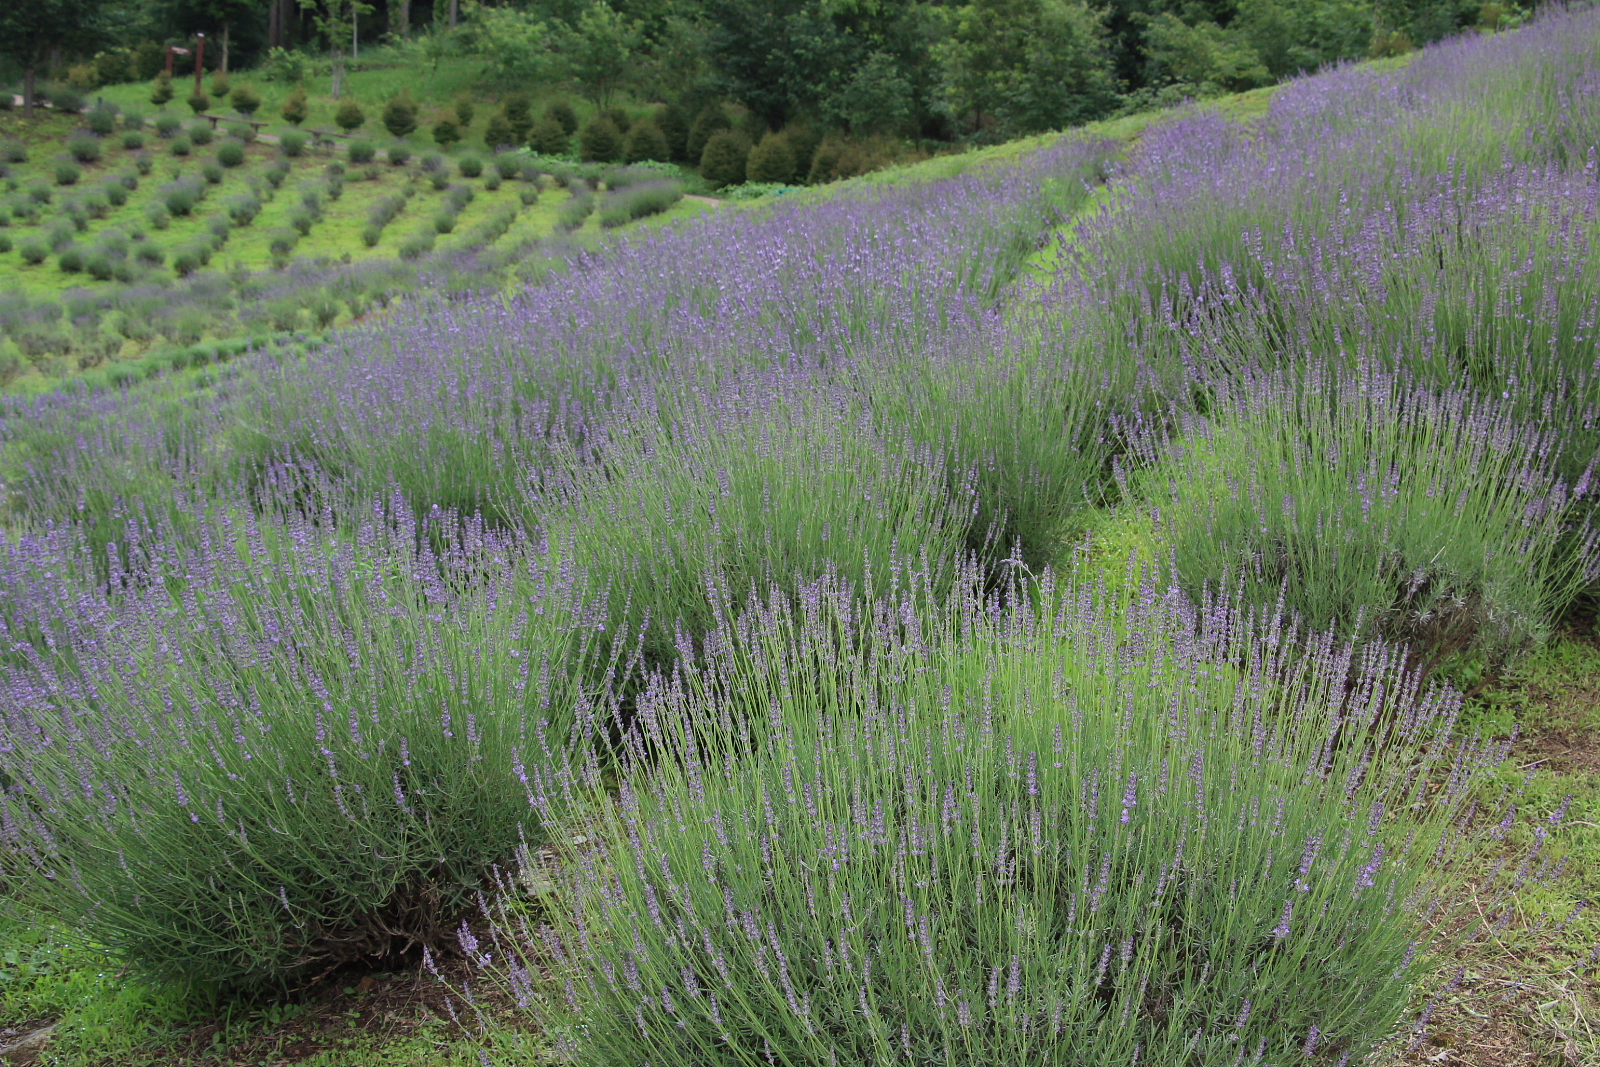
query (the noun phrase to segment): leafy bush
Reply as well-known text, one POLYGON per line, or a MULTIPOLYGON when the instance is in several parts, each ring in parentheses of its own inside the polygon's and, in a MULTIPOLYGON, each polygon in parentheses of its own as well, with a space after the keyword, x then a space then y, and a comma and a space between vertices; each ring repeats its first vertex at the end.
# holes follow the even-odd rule
POLYGON ((434 141, 446 149, 461 140, 461 135, 458 125, 453 118, 446 117, 437 121, 431 130, 434 141))
POLYGON ((502 180, 511 180, 517 178, 523 165, 515 153, 505 152, 495 155, 492 161, 492 165, 502 180))
POLYGON ((564 155, 571 150, 571 137, 557 121, 547 118, 542 120, 532 128, 528 138, 528 146, 541 155, 564 155))
POLYGON ((97 138, 83 134, 75 134, 71 138, 67 138, 67 154, 79 163, 92 163, 97 162, 101 156, 101 141, 97 138))
POLYGON ((185 136, 180 135, 173 138, 169 145, 169 151, 172 155, 180 157, 188 156, 192 152, 192 147, 189 139, 185 136))
POLYGON ((562 233, 570 233, 582 225, 594 211, 594 194, 582 181, 571 184, 572 196, 556 210, 556 231, 562 233))
POLYGON ((502 102, 499 113, 509 127, 512 141, 523 141, 528 135, 528 131, 533 130, 533 99, 521 90, 506 94, 506 101, 502 102))
POLYGON ((741 134, 731 130, 722 130, 713 134, 706 143, 700 162, 700 173, 715 187, 739 184, 746 179, 746 162, 750 152, 750 147, 741 134))
POLYGON ((111 281, 114 273, 114 258, 103 248, 92 248, 85 254, 83 265, 84 272, 96 280, 103 281, 111 281))
POLYGON ((403 143, 396 143, 390 145, 386 150, 386 155, 389 163, 393 166, 402 166, 408 162, 411 154, 409 146, 403 143))
POLYGON ((85 116, 85 124, 95 134, 102 137, 107 136, 115 130, 117 122, 117 112, 113 108, 101 106, 90 109, 85 116))
POLYGON ((19 164, 28 161, 28 148, 23 142, 16 140, 7 140, 0 144, 0 160, 9 163, 19 164))
POLYGON ((560 126, 564 133, 569 138, 579 130, 579 120, 576 112, 566 100, 557 100, 548 105, 544 113, 543 118, 552 120, 560 126))
POLYGON ((23 261, 30 265, 40 265, 50 254, 50 249, 42 242, 36 239, 31 239, 20 244, 18 248, 18 252, 23 261))
POLYGON ((219 147, 216 154, 217 162, 224 167, 230 168, 240 166, 245 160, 246 154, 245 145, 239 141, 230 139, 223 142, 219 147))
POLYGON ((162 107, 173 99, 174 93, 171 76, 163 70, 156 75, 149 96, 150 102, 158 107, 162 107))
POLYGON ((381 227, 370 224, 363 228, 361 236, 364 245, 368 248, 373 248, 380 242, 382 233, 381 227))
POLYGON ((352 164, 363 164, 370 163, 376 155, 375 145, 367 141, 357 140, 350 143, 347 150, 348 158, 352 164))
POLYGON ((562 900, 542 938, 509 914, 496 931, 495 958, 519 943, 526 959, 555 960, 570 977, 557 1034, 563 1057, 577 1063, 1229 1064, 1257 1054, 1274 1063, 1339 1063, 1390 1036, 1431 961, 1417 949, 1454 843, 1470 856, 1474 839, 1453 829, 1473 794, 1505 749, 1451 738, 1460 697, 1430 698, 1388 648, 1354 669, 1349 651, 1222 606, 1203 614, 1176 597, 1122 606, 1094 594, 1092 583, 1042 594, 1048 609, 992 621, 979 588, 929 619, 899 596, 858 609, 846 584, 827 579, 794 599, 760 604, 718 631, 711 654, 661 677, 641 704, 636 749, 670 757, 634 763, 618 798, 596 795, 582 848, 554 879, 534 868, 523 883, 562 900), (1338 736, 1365 736, 1397 723, 1386 746, 1335 745, 1338 736), (865 619, 882 619, 886 641, 852 641, 865 619), (1350 689, 1375 695, 1348 712, 1350 689))
POLYGON ((432 225, 437 234, 449 234, 454 230, 458 217, 456 213, 447 210, 435 214, 432 225))
POLYGON ((719 104, 706 107, 696 119, 689 130, 685 146, 687 159, 697 164, 702 159, 706 144, 716 132, 730 129, 732 125, 723 107, 719 104))
POLYGON ((186 102, 193 112, 197 115, 204 112, 209 109, 211 101, 209 96, 203 92, 196 92, 187 97, 186 102))
POLYGON ((285 156, 291 158, 298 158, 303 154, 307 141, 306 135, 296 130, 290 130, 280 135, 279 146, 281 153, 285 156))
POLYGON ((471 178, 479 177, 483 173, 484 165, 482 159, 475 155, 465 155, 458 160, 457 165, 459 173, 464 177, 471 178))
POLYGON ((172 259, 172 269, 180 277, 187 277, 200 270, 203 265, 201 251, 195 245, 185 245, 175 250, 172 259))
POLYGON ((182 121, 175 116, 163 114, 155 118, 155 127, 158 134, 163 139, 170 138, 182 129, 182 121))
POLYGON ((80 273, 84 267, 85 254, 83 249, 76 244, 69 244, 58 252, 57 264, 60 270, 65 273, 80 273))
POLYGON ((288 224, 298 233, 303 236, 308 235, 315 223, 316 219, 313 213, 301 207, 291 212, 288 217, 288 224))
POLYGON ((791 143, 786 135, 769 133, 751 150, 746 167, 746 179, 751 182, 790 184, 796 179, 797 161, 791 143))
POLYGON ((616 162, 622 157, 622 137, 617 128, 609 119, 601 116, 592 120, 581 129, 579 137, 581 158, 585 161, 598 162, 616 162))
POLYGON ((485 128, 484 137, 485 146, 492 151, 502 147, 514 145, 519 140, 504 115, 497 112, 491 116, 485 128))
POLYGON ((233 122, 225 125, 225 131, 227 136, 246 144, 254 143, 257 139, 257 132, 255 126, 247 122, 233 122))
POLYGON ((241 85, 232 89, 230 100, 235 111, 249 118, 260 108, 262 102, 259 94, 248 86, 241 85))
POLYGON ((532 206, 538 202, 540 192, 537 185, 525 184, 518 189, 518 194, 520 202, 525 206, 532 206))
POLYGON ((494 191, 498 189, 502 184, 502 180, 497 170, 490 169, 483 177, 483 183, 485 190, 494 191))
POLYGON ((59 160, 54 167, 54 178, 57 184, 63 186, 75 185, 82 175, 82 169, 74 162, 70 160, 59 160))
POLYGON ((628 163, 652 160, 665 162, 671 159, 665 135, 653 121, 642 121, 631 127, 624 140, 623 158, 628 163))
POLYGON ((424 230, 408 236, 400 245, 397 251, 400 258, 408 261, 417 259, 433 250, 435 242, 435 233, 430 230, 424 230))
POLYGON ((336 112, 334 121, 339 127, 347 132, 351 132, 365 124, 366 119, 364 111, 353 97, 346 97, 340 104, 336 112))
POLYGON ((207 163, 201 167, 201 173, 207 183, 211 185, 220 184, 224 176, 224 171, 222 167, 215 163, 207 163))
POLYGON ((187 130, 190 141, 194 144, 200 146, 209 145, 214 139, 214 132, 209 123, 203 122, 191 123, 187 130))
POLYGON ((129 190, 122 182, 113 181, 107 183, 102 186, 97 196, 104 199, 110 205, 119 207, 125 205, 129 197, 129 190))
POLYGON ((285 255, 293 249, 298 242, 300 234, 297 230, 284 228, 272 231, 269 237, 269 251, 278 256, 285 255))
POLYGON ((297 127, 303 123, 309 114, 309 107, 306 92, 302 87, 297 87, 287 98, 280 112, 281 117, 293 126, 297 127))
POLYGON ((247 194, 243 194, 236 196, 230 197, 226 203, 227 215, 235 226, 246 226, 253 222, 261 210, 261 201, 253 195, 247 194))
POLYGON ((381 122, 392 137, 403 138, 417 129, 417 108, 408 93, 402 93, 388 100, 381 114, 381 122))
POLYGON ((135 130, 128 130, 123 133, 122 138, 122 144, 125 150, 134 151, 144 147, 145 141, 143 134, 135 130))

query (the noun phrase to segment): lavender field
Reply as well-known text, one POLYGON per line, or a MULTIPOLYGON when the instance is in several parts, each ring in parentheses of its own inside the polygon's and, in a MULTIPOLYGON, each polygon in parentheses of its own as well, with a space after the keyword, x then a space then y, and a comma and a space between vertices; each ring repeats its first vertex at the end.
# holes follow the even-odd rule
MULTIPOLYGON (((0 866, 14 921, 47 926, 174 997, 290 1004, 308 988, 420 966, 439 978, 468 1063, 635 1065, 1151 1064, 1159 1067, 1600 1062, 1600 921, 1580 903, 1600 890, 1600 716, 1580 708, 1563 793, 1517 762, 1526 713, 1490 699, 1591 623, 1600 579, 1600 217, 1600 13, 1554 8, 1518 32, 1448 41, 1384 68, 1352 66, 1287 83, 1249 126, 1195 108, 1172 112, 1130 146, 1075 133, 1017 160, 940 181, 869 184, 686 220, 550 264, 516 294, 425 293, 306 352, 274 349, 128 387, 7 400, 0 414, 0 866), (1460 1028, 1528 988, 1542 991, 1530 1058, 1504 1057, 1460 1028), (1529 955, 1514 982, 1486 989, 1483 947, 1529 955)), ((59 1062, 178 1062, 115 1056, 85 1027, 58 1037, 59 1062)))

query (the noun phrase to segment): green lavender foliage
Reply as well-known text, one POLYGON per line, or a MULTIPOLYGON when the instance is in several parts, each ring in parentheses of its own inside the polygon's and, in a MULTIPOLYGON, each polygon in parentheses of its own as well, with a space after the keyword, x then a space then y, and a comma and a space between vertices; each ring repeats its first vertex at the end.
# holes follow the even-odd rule
POLYGON ((1382 633, 1436 655, 1473 647, 1499 659, 1541 644, 1557 617, 1593 578, 1593 530, 1573 529, 1575 507, 1593 488, 1589 474, 1571 487, 1555 471, 1556 434, 1521 424, 1495 403, 1463 392, 1435 393, 1394 374, 1310 368, 1297 373, 1265 372, 1220 386, 1209 416, 1177 415, 1178 434, 1163 446, 1158 433, 1144 437, 1139 448, 1156 461, 1138 480, 1170 545, 1181 582, 1191 593, 1238 578, 1250 600, 1267 606, 1281 600, 1313 626, 1382 633))
POLYGON ((928 583, 913 576, 863 606, 849 584, 829 579, 726 618, 703 656, 682 662, 640 698, 632 771, 615 800, 598 801, 565 877, 534 887, 562 901, 542 937, 521 929, 564 993, 551 1026, 571 1061, 599 1065, 1130 1063, 1222 1065, 1253 1057, 1277 1064, 1342 1064, 1387 1037, 1425 965, 1420 920, 1443 865, 1463 853, 1450 824, 1502 747, 1451 739, 1459 697, 1420 689, 1392 648, 1357 652, 1330 639, 1261 623, 1220 601, 1197 607, 1148 580, 1123 609, 1083 577, 1037 590, 1039 609, 1000 614, 972 587, 943 612, 928 583))
POLYGON ((445 938, 475 902, 489 870, 541 835, 529 792, 566 777, 568 752, 583 752, 581 696, 569 681, 595 649, 603 610, 571 574, 547 569, 557 557, 486 534, 475 524, 432 531, 416 526, 409 508, 372 507, 341 536, 295 515, 332 506, 330 486, 303 469, 284 468, 260 488, 277 519, 225 513, 191 519, 207 528, 208 548, 134 578, 114 566, 109 581, 129 594, 100 610, 105 627, 90 645, 64 640, 66 617, 38 621, 56 651, 31 656, 42 690, 28 725, 15 731, 3 766, 10 788, 0 805, 14 838, 5 873, 33 905, 152 974, 192 982, 277 986, 351 960, 387 958, 445 938))

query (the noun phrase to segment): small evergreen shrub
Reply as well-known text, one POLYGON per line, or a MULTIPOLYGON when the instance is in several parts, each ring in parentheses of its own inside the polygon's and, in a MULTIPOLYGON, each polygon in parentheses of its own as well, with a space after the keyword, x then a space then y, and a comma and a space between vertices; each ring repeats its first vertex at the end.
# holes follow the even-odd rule
POLYGON ((554 120, 559 125, 569 138, 579 130, 579 120, 576 112, 566 100, 559 100, 550 104, 546 109, 543 117, 554 120))
POLYGON ((122 138, 122 145, 125 150, 135 151, 143 148, 145 143, 144 135, 141 132, 133 130, 128 130, 123 133, 122 138))
POLYGON ((233 89, 230 95, 230 100, 235 111, 247 118, 253 116, 260 107, 262 102, 258 93, 250 87, 242 85, 233 89))
POLYGON ((587 162, 617 162, 622 156, 622 137, 616 126, 607 118, 600 116, 592 120, 581 129, 579 137, 581 158, 587 162))
POLYGON ((466 155, 459 159, 457 165, 459 173, 464 177, 471 178, 479 177, 483 173, 484 165, 480 157, 473 155, 466 155))
POLYGON ((411 152, 409 146, 403 143, 396 143, 389 146, 386 150, 386 156, 389 163, 393 166, 397 167, 405 165, 410 160, 411 152))
POLYGON ((408 236, 397 249, 400 259, 408 261, 417 259, 433 250, 436 240, 434 232, 430 230, 424 230, 408 236))
POLYGON ((163 139, 169 139, 182 129, 182 121, 175 116, 167 114, 162 114, 155 119, 155 128, 159 137, 163 139))
POLYGON ((750 182, 789 184, 796 180, 797 162, 789 137, 783 134, 767 133, 751 151, 746 166, 746 180, 750 182))
POLYGON ((517 143, 525 140, 533 125, 531 98, 526 92, 517 91, 507 95, 502 104, 500 112, 512 133, 512 140, 517 143))
POLYGON ((453 118, 448 117, 437 120, 432 129, 432 136, 435 142, 446 149, 453 145, 461 140, 461 133, 457 123, 453 118))
POLYGON ((485 128, 484 137, 485 146, 492 151, 505 146, 513 145, 519 140, 504 115, 497 112, 491 116, 485 128))
POLYGON ((403 138, 417 129, 417 108, 408 93, 402 93, 388 100, 381 114, 381 122, 392 137, 403 138))
POLYGON ((306 136, 299 131, 291 130, 280 135, 279 146, 281 153, 285 156, 291 158, 298 158, 303 154, 307 141, 306 136))
POLYGON ((210 107, 210 98, 203 92, 197 92, 187 97, 186 103, 196 115, 203 113, 210 107))
POLYGON ((129 197, 130 190, 121 182, 112 181, 105 184, 101 189, 98 195, 104 198, 109 205, 119 207, 125 205, 129 197))
POLYGON ((17 251, 25 263, 36 266, 42 263, 50 254, 50 250, 46 244, 36 239, 31 239, 20 244, 17 251))
POLYGON ((661 129, 652 121, 643 121, 634 125, 628 132, 624 141, 623 159, 627 162, 659 161, 664 162, 670 161, 671 156, 665 135, 661 129))
POLYGON ((57 162, 54 169, 54 178, 57 184, 63 186, 71 186, 78 182, 82 174, 81 166, 70 160, 62 160, 57 162))
POLYGON ((158 107, 162 107, 171 101, 175 95, 171 76, 163 70, 156 76, 149 95, 150 102, 158 107))
POLYGON ((490 168, 483 176, 483 184, 485 189, 489 191, 493 191, 498 189, 503 182, 498 171, 490 168))
POLYGON ((340 104, 335 114, 335 124, 347 132, 352 132, 364 125, 366 118, 364 111, 353 97, 346 97, 340 104))
POLYGON ((571 136, 566 132, 561 124, 547 117, 533 127, 528 138, 528 145, 533 151, 542 155, 558 156, 567 154, 571 147, 571 136))
POLYGON ((285 121, 296 127, 302 124, 308 116, 309 108, 307 96, 304 89, 297 87, 288 97, 281 109, 280 114, 285 121))
POLYGON ((376 154, 375 146, 369 142, 362 140, 357 140, 350 143, 347 149, 348 160, 353 164, 366 164, 371 162, 376 154))
POLYGON ((214 132, 209 123, 199 122, 190 125, 187 131, 188 136, 193 145, 204 146, 211 144, 215 137, 214 132))
POLYGON ((453 111, 457 121, 464 132, 471 126, 476 114, 475 104, 470 96, 464 94, 457 96, 453 104, 453 111))
POLYGON ((74 274, 82 272, 84 268, 85 254, 84 250, 76 244, 69 244, 58 253, 57 263, 61 272, 74 274))
POLYGON ((703 177, 715 187, 739 184, 746 179, 746 163, 751 148, 741 135, 733 130, 718 130, 707 141, 700 162, 700 170, 703 177))
POLYGON ((207 163, 201 167, 201 173, 207 183, 212 185, 219 184, 223 179, 224 175, 224 171, 222 167, 216 163, 207 163))
POLYGON ((731 128, 731 122, 721 104, 708 107, 702 111, 690 128, 685 144, 686 158, 697 166, 702 158, 706 144, 714 133, 731 128))
POLYGON ((511 180, 517 178, 521 169, 521 164, 516 155, 512 153, 500 153, 493 158, 492 165, 502 180, 511 180))
POLYGON ((223 167, 232 168, 239 166, 245 161, 246 155, 245 145, 240 141, 229 139, 219 146, 216 155, 217 162, 223 167))

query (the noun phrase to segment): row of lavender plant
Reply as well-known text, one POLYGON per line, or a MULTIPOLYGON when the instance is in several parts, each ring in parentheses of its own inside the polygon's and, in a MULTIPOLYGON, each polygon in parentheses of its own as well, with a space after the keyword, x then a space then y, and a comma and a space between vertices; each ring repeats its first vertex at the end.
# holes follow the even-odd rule
POLYGON ((1454 42, 1422 53, 1400 71, 1347 70, 1292 84, 1277 94, 1263 128, 1249 131, 1199 111, 1151 132, 1119 184, 1121 194, 1079 227, 1052 297, 1065 315, 1098 319, 1093 331, 1172 380, 1208 382, 1253 364, 1372 359, 1405 367, 1447 390, 1468 386, 1508 401, 1518 416, 1563 430, 1563 474, 1574 482, 1599 446, 1600 379, 1595 376, 1598 267, 1590 251, 1597 229, 1596 145, 1600 138, 1591 97, 1600 74, 1591 10, 1554 11, 1516 36, 1454 42))

